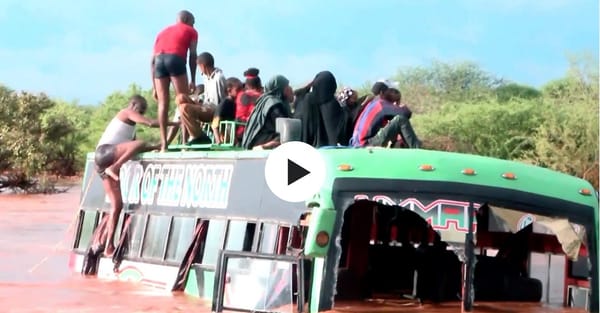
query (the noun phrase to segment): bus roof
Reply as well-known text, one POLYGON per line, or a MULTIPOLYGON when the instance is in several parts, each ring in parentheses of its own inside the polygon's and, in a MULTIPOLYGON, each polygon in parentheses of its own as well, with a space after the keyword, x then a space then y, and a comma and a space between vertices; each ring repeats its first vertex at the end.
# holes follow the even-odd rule
MULTIPOLYGON (((597 210, 599 202, 592 185, 586 180, 548 169, 524 163, 468 154, 430 150, 414 149, 352 148, 327 148, 319 150, 326 162, 328 171, 324 189, 329 190, 337 178, 397 179, 421 181, 462 183, 497 188, 516 190, 552 198, 557 198, 597 210), (352 167, 352 171, 343 171, 337 168, 345 163, 352 167), (473 169, 476 175, 463 174, 464 169, 473 169), (516 179, 503 178, 504 173, 512 173, 516 179), (432 170, 422 170, 420 166, 432 166, 432 170), (580 193, 584 189, 592 193, 588 195, 580 193)), ((145 153, 140 156, 145 160, 156 160, 225 159, 265 159, 270 151, 233 150, 229 151, 204 151, 171 152, 167 153, 145 153)), ((93 153, 89 153, 88 160, 93 160, 93 153)))
POLYGON ((591 184, 586 180, 548 169, 520 162, 510 161, 474 155, 439 151, 414 149, 392 149, 324 149, 322 153, 328 165, 328 184, 332 184, 334 179, 343 177, 364 178, 397 179, 445 182, 456 182, 498 188, 511 189, 564 200, 596 209, 598 208, 598 199, 591 184), (342 171, 337 168, 342 164, 347 164, 352 167, 352 171, 342 171), (474 169, 475 175, 462 174, 465 169, 474 169), (507 179, 502 176, 506 173, 512 173, 516 179, 507 179), (579 193, 583 189, 590 191, 590 196, 579 193), (432 170, 426 169, 432 166, 432 170))

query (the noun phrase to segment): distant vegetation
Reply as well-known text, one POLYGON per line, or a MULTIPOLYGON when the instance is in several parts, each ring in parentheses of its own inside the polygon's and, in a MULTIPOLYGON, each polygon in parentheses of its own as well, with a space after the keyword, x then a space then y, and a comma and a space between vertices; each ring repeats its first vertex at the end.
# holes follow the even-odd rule
MULTIPOLYGON (((413 67, 401 69, 392 79, 399 82, 403 98, 415 113, 412 118, 415 129, 429 149, 471 153, 526 162, 585 178, 598 188, 599 152, 598 60, 594 57, 582 55, 572 58, 570 68, 563 78, 548 82, 540 89, 501 79, 485 71, 475 63, 451 63, 435 62, 426 67, 413 67)), ((125 106, 129 97, 136 92, 144 95, 149 102, 148 116, 156 117, 156 104, 149 91, 132 84, 126 91, 114 91, 100 105, 94 106, 51 99, 47 95, 16 92, 0 84, 0 190, 7 187, 29 192, 46 192, 54 190, 51 182, 60 177, 81 174, 86 153, 93 151, 104 128, 117 111, 125 106)), ((140 127, 137 137, 158 142, 158 130, 140 127)), ((358 90, 368 92, 367 84, 358 90)))

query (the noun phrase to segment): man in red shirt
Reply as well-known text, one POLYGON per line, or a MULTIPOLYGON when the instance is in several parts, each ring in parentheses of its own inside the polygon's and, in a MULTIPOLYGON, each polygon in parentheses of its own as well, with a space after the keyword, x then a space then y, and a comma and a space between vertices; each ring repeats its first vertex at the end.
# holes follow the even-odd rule
POLYGON ((198 33, 193 27, 195 20, 194 16, 188 11, 185 10, 178 13, 177 19, 176 23, 162 30, 158 35, 155 42, 151 65, 154 98, 158 101, 158 120, 160 125, 161 145, 161 152, 166 151, 167 145, 167 126, 170 94, 168 89, 171 81, 174 86, 176 94, 188 94, 194 89, 196 74, 196 61, 198 33), (186 58, 188 54, 189 49, 189 60, 188 58, 191 79, 188 86, 186 63, 186 58))

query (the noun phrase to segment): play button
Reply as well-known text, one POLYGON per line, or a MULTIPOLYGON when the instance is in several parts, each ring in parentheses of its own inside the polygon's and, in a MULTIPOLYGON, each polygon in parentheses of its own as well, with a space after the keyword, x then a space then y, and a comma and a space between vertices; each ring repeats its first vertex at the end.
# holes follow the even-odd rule
POLYGON ((288 160, 287 172, 288 178, 288 185, 290 185, 300 179, 309 174, 311 173, 293 161, 289 159, 288 160))
POLYGON ((325 162, 318 150, 307 144, 302 142, 289 142, 281 145, 269 153, 265 168, 265 179, 270 189, 276 196, 285 201, 292 202, 301 202, 305 201, 318 192, 321 188, 325 180, 326 170, 325 162))

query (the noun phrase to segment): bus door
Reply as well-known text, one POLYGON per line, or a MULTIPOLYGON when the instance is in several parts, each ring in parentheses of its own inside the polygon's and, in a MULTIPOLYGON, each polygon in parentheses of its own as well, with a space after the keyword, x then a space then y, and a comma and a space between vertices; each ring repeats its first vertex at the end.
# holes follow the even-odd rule
POLYGON ((306 293, 304 281, 304 255, 287 255, 264 253, 225 250, 220 253, 217 265, 212 305, 212 312, 234 311, 243 312, 304 312, 305 295, 306 293))

